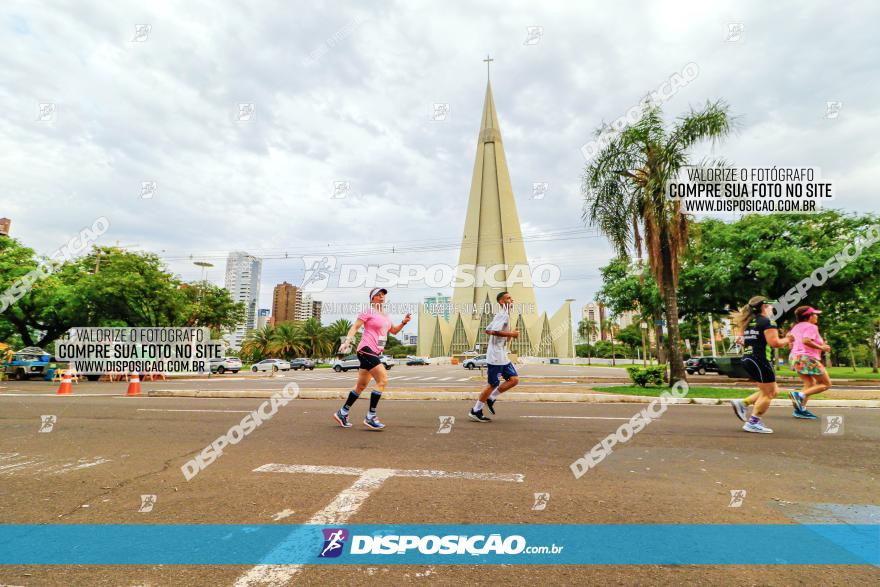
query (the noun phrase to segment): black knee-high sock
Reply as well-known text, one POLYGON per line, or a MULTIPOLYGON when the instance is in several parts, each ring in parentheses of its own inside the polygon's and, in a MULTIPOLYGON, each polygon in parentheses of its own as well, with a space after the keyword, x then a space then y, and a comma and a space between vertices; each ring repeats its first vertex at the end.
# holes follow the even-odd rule
POLYGON ((342 409, 343 414, 347 415, 350 409, 359 397, 359 395, 352 390, 349 395, 342 409))
POLYGON ((373 390, 370 396, 370 400, 369 415, 375 416, 376 412, 376 408, 381 398, 381 391, 373 390))

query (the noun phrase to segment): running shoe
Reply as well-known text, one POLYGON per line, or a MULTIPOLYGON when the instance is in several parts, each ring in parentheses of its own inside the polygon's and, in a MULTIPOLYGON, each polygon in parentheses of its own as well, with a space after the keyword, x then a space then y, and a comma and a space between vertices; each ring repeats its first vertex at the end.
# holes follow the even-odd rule
POLYGON ((380 422, 377 417, 373 416, 373 417, 368 416, 364 418, 364 423, 370 430, 381 430, 385 428, 385 425, 380 422))
POLYGON ((495 404, 497 400, 489 398, 485 402, 488 408, 493 415, 496 413, 494 409, 494 404, 495 404))
POLYGON ((812 420, 817 419, 817 416, 808 410, 804 409, 802 410, 794 410, 792 415, 796 418, 804 419, 808 419, 812 420))
POLYGON ((731 401, 731 405, 736 415, 741 421, 746 422, 748 419, 747 408, 742 400, 736 399, 731 401))
POLYGON ((767 427, 760 421, 754 423, 746 422, 743 427, 743 430, 748 432, 770 434, 768 433, 773 433, 773 430, 767 427))
POLYGON ((789 395, 794 406, 796 411, 803 412, 805 409, 803 403, 803 399, 799 392, 789 392, 789 395))
POLYGON ((343 428, 349 428, 353 425, 348 421, 348 415, 343 415, 341 411, 337 411, 333 416, 334 420, 343 428))
POLYGON ((483 415, 482 409, 476 411, 471 409, 468 414, 470 419, 477 422, 491 422, 491 419, 483 415))

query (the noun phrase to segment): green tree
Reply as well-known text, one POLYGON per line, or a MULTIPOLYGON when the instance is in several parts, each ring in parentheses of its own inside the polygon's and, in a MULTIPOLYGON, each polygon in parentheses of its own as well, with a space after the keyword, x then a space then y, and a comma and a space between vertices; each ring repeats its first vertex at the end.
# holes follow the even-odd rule
POLYGON ((677 293, 681 255, 687 246, 689 218, 681 212, 680 203, 666 197, 665 188, 667 181, 676 177, 681 168, 689 164, 688 150, 706 139, 716 140, 725 137, 731 130, 732 121, 726 105, 720 102, 709 103, 700 111, 692 111, 680 117, 673 127, 666 129, 659 106, 646 105, 639 120, 616 135, 586 168, 583 182, 584 218, 592 226, 598 227, 608 238, 619 256, 628 258, 633 248, 640 259, 643 234, 648 263, 661 291, 668 331, 667 347, 672 381, 687 379, 679 343, 677 293))
POLYGON ((272 333, 271 342, 269 348, 270 352, 278 355, 284 359, 291 359, 304 354, 309 346, 309 341, 300 322, 283 322, 275 326, 272 333))
POLYGON ((275 327, 271 325, 267 325, 263 327, 249 331, 242 343, 239 355, 243 361, 256 362, 268 358, 272 351, 275 327))
POLYGON ((181 285, 180 289, 185 302, 180 319, 183 325, 209 327, 212 331, 217 333, 230 331, 245 320, 246 310, 244 303, 234 301, 227 290, 206 281, 200 281, 181 285))
POLYGON ((342 338, 346 336, 352 325, 351 321, 344 319, 339 319, 326 327, 328 338, 332 345, 330 354, 335 354, 340 346, 342 338))
POLYGON ((324 357, 328 356, 332 353, 333 347, 330 331, 322 326, 316 318, 309 318, 300 325, 304 339, 306 340, 305 354, 309 357, 324 357))
POLYGON ((592 346, 591 342, 594 337, 598 337, 598 328, 599 326, 596 321, 584 317, 579 323, 578 328, 578 333, 582 340, 586 341, 585 348, 588 360, 588 365, 591 365, 591 356, 592 346))

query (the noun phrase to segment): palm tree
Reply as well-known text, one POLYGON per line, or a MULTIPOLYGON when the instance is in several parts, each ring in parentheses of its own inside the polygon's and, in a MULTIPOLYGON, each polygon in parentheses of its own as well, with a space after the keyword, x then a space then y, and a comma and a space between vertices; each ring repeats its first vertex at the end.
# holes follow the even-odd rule
POLYGON ((602 320, 600 326, 601 331, 609 336, 611 344, 611 350, 612 366, 616 365, 615 348, 615 337, 618 330, 618 326, 613 316, 606 320, 602 320))
POLYGON ((275 328, 271 325, 267 325, 262 328, 249 331, 242 343, 240 354, 254 362, 259 361, 266 357, 270 354, 275 328))
POLYGON ((307 347, 308 341, 303 332, 301 325, 295 322, 282 322, 275 327, 271 342, 270 349, 272 353, 276 354, 285 359, 290 359, 303 354, 307 347))
POLYGON ((588 365, 591 365, 591 350, 593 337, 598 336, 597 325, 596 321, 589 319, 583 319, 579 322, 578 329, 578 334, 582 339, 586 340, 588 355, 588 365))
POLYGON ((327 329, 324 328, 316 318, 313 317, 300 324, 303 336, 307 342, 306 354, 310 357, 317 358, 322 358, 328 356, 332 351, 332 340, 327 329))
POLYGON ((679 341, 677 291, 680 257, 687 245, 689 221, 677 202, 666 197, 665 188, 667 181, 675 178, 683 166, 689 165, 688 150, 700 141, 722 139, 730 133, 734 124, 726 104, 720 101, 706 104, 700 112, 693 110, 681 116, 669 130, 664 125, 661 108, 647 103, 639 120, 616 135, 586 167, 582 187, 584 198, 584 220, 591 226, 597 227, 607 236, 618 255, 628 259, 631 246, 641 259, 643 241, 650 268, 661 290, 668 333, 666 344, 672 382, 686 378, 679 341))

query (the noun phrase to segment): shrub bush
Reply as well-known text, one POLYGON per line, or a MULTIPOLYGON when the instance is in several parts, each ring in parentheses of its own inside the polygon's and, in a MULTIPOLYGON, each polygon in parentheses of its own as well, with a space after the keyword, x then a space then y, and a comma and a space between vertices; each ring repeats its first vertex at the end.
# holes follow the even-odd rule
POLYGON ((632 382, 640 387, 646 387, 650 385, 660 386, 664 384, 663 378, 665 370, 665 365, 641 367, 637 366, 628 366, 626 369, 632 382))

